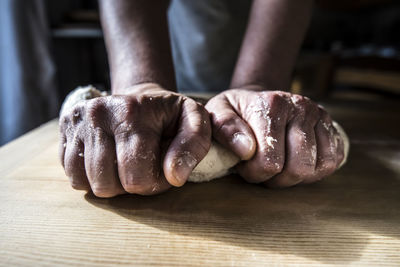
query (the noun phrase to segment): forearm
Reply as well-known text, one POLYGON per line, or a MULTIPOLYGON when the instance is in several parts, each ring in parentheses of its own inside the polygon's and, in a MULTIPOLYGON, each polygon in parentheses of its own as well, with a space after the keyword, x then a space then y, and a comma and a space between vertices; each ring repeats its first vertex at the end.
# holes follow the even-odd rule
POLYGON ((168 29, 167 18, 168 0, 154 0, 150 1, 142 0, 120 0, 116 1, 108 0, 99 0, 101 14, 101 18, 109 60, 110 66, 112 89, 113 94, 121 94, 128 93, 126 88, 142 83, 151 82, 160 84, 163 87, 170 90, 176 90, 175 76, 173 66, 168 29))
POLYGON ((289 0, 254 0, 251 10, 250 17, 246 32, 231 82, 231 88, 237 88, 249 85, 260 85, 261 87, 276 90, 282 90, 287 89, 290 84, 290 78, 298 52, 302 42, 311 16, 312 8, 312 0, 297 1, 289 0))

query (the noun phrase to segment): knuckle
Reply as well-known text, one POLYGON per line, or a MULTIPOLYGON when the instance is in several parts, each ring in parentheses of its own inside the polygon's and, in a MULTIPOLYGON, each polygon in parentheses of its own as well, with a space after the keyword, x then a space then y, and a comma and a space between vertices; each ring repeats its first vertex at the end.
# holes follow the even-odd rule
POLYGON ((286 174, 286 175, 289 179, 294 181, 301 180, 304 175, 304 173, 293 171, 288 171, 286 174))
POLYGON ((185 101, 189 101, 193 106, 193 108, 201 112, 205 111, 205 108, 203 104, 202 103, 191 98, 186 98, 185 101))
POLYGON ((286 117, 287 112, 293 109, 291 105, 289 105, 290 101, 290 97, 280 92, 263 92, 256 95, 256 99, 253 102, 256 104, 251 104, 247 106, 247 114, 254 114, 255 111, 259 116, 265 117, 263 118, 267 119, 271 119, 272 122, 274 118, 277 115, 286 117))
POLYGON ((221 105, 221 103, 229 103, 229 101, 227 95, 229 95, 229 93, 225 93, 227 92, 220 94, 213 97, 206 103, 205 108, 210 114, 213 114, 221 105))
POLYGON ((294 106, 295 106, 301 109, 306 109, 306 111, 312 110, 314 111, 318 111, 318 107, 312 100, 307 97, 295 94, 293 94, 290 99, 294 106))
POLYGON ((319 170, 325 172, 330 172, 335 170, 337 163, 335 159, 331 157, 327 157, 319 159, 319 170))
MULTIPOLYGON (((118 136, 122 136, 126 137, 130 135, 134 132, 140 130, 144 132, 149 131, 151 127, 146 126, 148 113, 154 111, 147 109, 147 113, 139 117, 138 114, 141 114, 135 109, 137 109, 136 105, 130 101, 130 103, 124 102, 121 106, 117 107, 112 113, 112 120, 109 124, 114 135, 118 136), (134 125, 140 125, 140 127, 134 127, 134 125)), ((156 120, 150 120, 153 124, 157 122, 156 120)))
POLYGON ((296 173, 297 176, 305 178, 314 176, 316 174, 315 165, 313 164, 305 163, 301 163, 296 173))
POLYGON ((282 172, 282 168, 274 164, 268 164, 270 163, 266 164, 263 164, 258 166, 258 168, 253 168, 254 171, 251 173, 245 173, 241 172, 240 174, 248 181, 254 183, 259 183, 264 182, 268 180, 274 176, 282 172))
POLYGON ((132 135, 133 131, 133 124, 125 120, 121 120, 121 121, 117 123, 114 127, 113 131, 114 135, 117 139, 127 139, 132 135))
POLYGON ((147 195, 151 193, 152 192, 151 185, 144 183, 136 183, 134 184, 131 183, 127 184, 123 184, 123 187, 125 191, 131 194, 147 195))
POLYGON ((327 120, 325 119, 330 119, 330 115, 329 114, 325 109, 325 108, 319 105, 318 104, 318 108, 320 115, 321 119, 327 120))
POLYGON ((80 122, 82 121, 82 115, 83 111, 81 106, 77 105, 79 106, 75 106, 71 111, 70 116, 70 122, 73 124, 71 125, 76 125, 80 122))
POLYGON ((134 194, 137 192, 137 190, 136 192, 138 186, 130 184, 122 184, 124 189, 127 193, 134 194))
POLYGON ((295 181, 307 179, 308 177, 312 177, 315 176, 316 172, 314 168, 315 167, 308 164, 304 164, 300 163, 296 168, 289 168, 286 173, 287 173, 287 176, 291 178, 291 180, 295 181))
POLYGON ((89 188, 87 184, 79 182, 77 182, 73 180, 70 183, 72 188, 76 190, 88 190, 89 188))
POLYGON ((95 196, 102 198, 108 198, 113 197, 117 195, 117 191, 115 190, 114 190, 113 186, 109 186, 103 185, 100 186, 96 185, 97 186, 92 186, 92 191, 95 196))
POLYGON ((290 98, 291 102, 295 105, 300 105, 304 104, 304 98, 300 95, 296 94, 292 94, 290 98))
POLYGON ((66 128, 69 123, 70 119, 69 121, 69 114, 67 114, 63 113, 63 115, 62 113, 59 120, 59 124, 60 132, 64 132, 66 128))
POLYGON ((209 124, 210 120, 210 114, 205 108, 203 105, 199 104, 200 105, 198 111, 199 112, 201 116, 203 126, 204 125, 209 124))
POLYGON ((87 102, 86 113, 86 119, 94 126, 98 126, 99 123, 104 121, 106 113, 106 108, 104 103, 102 99, 100 98, 94 98, 96 99, 92 99, 87 102))
POLYGON ((262 165, 260 169, 261 177, 266 178, 266 179, 278 174, 282 171, 282 164, 277 163, 276 161, 275 163, 269 162, 265 163, 267 164, 262 165))
POLYGON ((273 105, 279 104, 286 103, 285 97, 286 96, 279 93, 273 93, 275 94, 271 94, 269 97, 270 104, 273 105))
POLYGON ((307 184, 314 183, 320 181, 328 176, 333 173, 334 170, 330 170, 326 169, 322 171, 317 171, 314 176, 306 177, 303 181, 303 183, 307 184))
POLYGON ((179 133, 184 139, 188 140, 192 144, 200 143, 206 145, 210 143, 211 141, 212 131, 210 126, 207 122, 207 121, 203 121, 198 123, 202 124, 190 129, 185 128, 179 133))
POLYGON ((76 113, 78 114, 77 117, 74 117, 75 112, 71 111, 69 113, 65 113, 60 117, 59 124, 59 131, 61 135, 66 136, 73 136, 77 129, 77 125, 76 125, 80 120, 81 118, 79 114, 81 113, 76 113))
POLYGON ((282 180, 279 187, 283 187, 282 188, 286 187, 290 187, 300 183, 301 182, 307 180, 307 178, 297 173, 294 173, 288 172, 282 177, 281 177, 283 181, 282 180))
POLYGON ((236 120, 236 119, 233 115, 229 114, 222 114, 224 115, 214 116, 213 117, 213 124, 215 124, 217 126, 221 126, 225 124, 234 124, 236 120))
POLYGON ((336 166, 337 165, 333 164, 331 165, 322 172, 321 179, 324 177, 325 177, 334 173, 336 169, 336 166))
POLYGON ((137 171, 136 170, 134 174, 131 169, 131 171, 126 170, 121 172, 119 179, 123 188, 126 192, 131 194, 148 195, 156 194, 162 190, 162 183, 160 179, 160 174, 154 170, 150 170, 137 171))
POLYGON ((138 109, 140 100, 136 99, 137 98, 133 98, 131 99, 124 99, 126 100, 122 101, 121 106, 117 109, 118 113, 117 114, 125 118, 130 118, 128 117, 134 116, 138 113, 138 109))
POLYGON ((330 140, 330 138, 333 126, 330 120, 327 120, 326 117, 321 117, 321 118, 318 122, 316 127, 317 131, 318 131, 316 135, 322 139, 329 140, 330 140))
POLYGON ((317 105, 313 101, 306 97, 298 95, 294 95, 293 97, 292 95, 292 101, 297 109, 300 113, 304 114, 305 118, 306 119, 311 120, 316 123, 318 119, 320 116, 320 111, 317 105))
POLYGON ((219 116, 213 116, 212 121, 213 125, 213 129, 216 134, 221 134, 226 128, 230 128, 235 125, 236 125, 236 119, 234 116, 230 115, 223 115, 219 116))
POLYGON ((110 98, 106 99, 106 103, 105 101, 104 106, 110 110, 110 115, 116 120, 129 118, 131 116, 135 114, 135 109, 138 105, 138 101, 139 101, 137 97, 115 96, 110 96, 110 98))
POLYGON ((92 99, 91 99, 86 102, 86 106, 88 110, 94 110, 104 107, 104 100, 101 98, 94 98, 92 99))
POLYGON ((131 173, 127 173, 120 177, 121 183, 125 191, 132 194, 142 194, 148 191, 151 183, 152 177, 145 176, 141 176, 139 177, 131 173))

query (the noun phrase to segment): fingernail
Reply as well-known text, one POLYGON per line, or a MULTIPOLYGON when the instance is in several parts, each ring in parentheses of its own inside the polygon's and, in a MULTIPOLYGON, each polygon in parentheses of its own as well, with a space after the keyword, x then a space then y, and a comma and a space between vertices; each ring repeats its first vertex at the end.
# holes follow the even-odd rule
POLYGON ((180 186, 184 184, 187 180, 192 171, 195 167, 197 164, 197 160, 190 152, 186 151, 184 151, 181 155, 181 156, 177 158, 174 164, 174 177, 176 181, 175 187, 176 186, 180 186))
POLYGON ((238 132, 233 135, 232 142, 236 151, 240 156, 243 159, 248 159, 253 155, 251 155, 253 144, 253 142, 249 136, 242 132, 238 132))

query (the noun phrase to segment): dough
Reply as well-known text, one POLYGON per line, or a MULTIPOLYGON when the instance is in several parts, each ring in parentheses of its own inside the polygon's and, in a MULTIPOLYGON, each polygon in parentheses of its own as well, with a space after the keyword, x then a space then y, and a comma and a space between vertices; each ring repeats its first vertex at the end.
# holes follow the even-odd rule
MULTIPOLYGON (((205 157, 196 167, 192 172, 188 180, 191 182, 206 182, 226 175, 231 172, 231 168, 237 164, 240 160, 237 156, 214 141, 212 141, 211 147, 208 153, 205 157)), ((85 87, 79 87, 70 93, 66 98, 62 106, 60 114, 62 114, 70 109, 79 102, 93 98, 107 95, 107 92, 101 92, 92 86, 85 87)), ((333 125, 336 129, 344 142, 345 156, 339 168, 346 162, 349 150, 349 139, 341 126, 337 123, 333 121, 333 125)))
POLYGON ((60 111, 60 115, 72 108, 78 103, 81 101, 103 96, 108 96, 107 92, 101 92, 94 87, 90 85, 89 86, 83 87, 79 87, 74 90, 67 95, 66 98, 63 103, 60 111))
POLYGON ((343 140, 344 146, 344 157, 341 163, 338 168, 338 169, 342 167, 347 161, 348 153, 349 155, 350 144, 349 139, 343 128, 335 121, 333 121, 333 125, 339 134, 342 140, 343 140))
POLYGON ((237 156, 230 151, 214 141, 212 141, 211 147, 207 154, 203 159, 196 167, 192 172, 188 180, 188 181, 193 182, 204 182, 227 175, 230 171, 232 167, 236 165, 240 160, 237 156))

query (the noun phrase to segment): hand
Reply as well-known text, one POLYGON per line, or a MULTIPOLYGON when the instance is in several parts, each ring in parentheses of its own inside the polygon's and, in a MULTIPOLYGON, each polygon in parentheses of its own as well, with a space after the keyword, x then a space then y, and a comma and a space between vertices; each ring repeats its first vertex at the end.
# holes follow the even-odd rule
POLYGON ((211 99, 206 106, 211 116, 213 136, 217 141, 235 153, 243 160, 237 167, 239 174, 249 182, 256 183, 262 182, 271 187, 287 187, 302 183, 309 183, 319 180, 335 171, 344 156, 343 142, 333 125, 330 117, 324 109, 306 97, 279 91, 258 91, 242 89, 233 89, 224 92, 211 99))
POLYGON ((156 84, 148 83, 132 87, 129 95, 116 95, 95 98, 87 101, 81 102, 68 111, 61 115, 60 122, 61 141, 60 146, 60 157, 66 173, 70 179, 73 189, 92 190, 95 195, 101 197, 110 197, 128 192, 144 195, 156 194, 166 190, 172 185, 177 186, 183 185, 194 168, 208 152, 211 144, 211 129, 208 113, 202 105, 191 99, 182 95, 165 90, 156 84))

